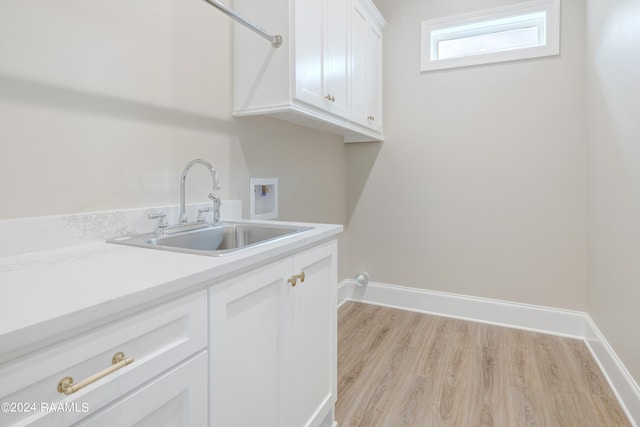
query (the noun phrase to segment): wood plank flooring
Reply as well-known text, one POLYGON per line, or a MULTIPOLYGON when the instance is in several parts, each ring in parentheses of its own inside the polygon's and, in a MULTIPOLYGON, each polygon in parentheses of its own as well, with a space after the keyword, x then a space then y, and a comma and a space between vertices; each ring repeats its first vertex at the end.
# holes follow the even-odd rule
POLYGON ((336 406, 336 418, 340 427, 373 426, 385 427, 478 426, 514 426, 607 427, 631 425, 583 341, 508 328, 417 313, 360 303, 347 302, 338 309, 338 400, 336 406))

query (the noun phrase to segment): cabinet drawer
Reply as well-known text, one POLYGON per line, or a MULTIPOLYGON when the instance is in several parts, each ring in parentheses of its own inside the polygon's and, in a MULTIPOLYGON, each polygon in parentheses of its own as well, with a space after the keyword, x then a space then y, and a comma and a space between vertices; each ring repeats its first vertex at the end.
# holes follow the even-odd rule
POLYGON ((8 402, 16 412, 0 412, 0 425, 45 425, 49 426, 66 425, 92 414, 110 402, 139 386, 207 346, 207 305, 206 290, 115 322, 70 339, 0 367, 0 402, 8 402), (61 379, 71 376, 76 384, 112 366, 112 357, 120 351, 128 358, 134 358, 133 362, 114 371, 70 395, 59 392, 58 385, 61 379))
POLYGON ((179 365, 113 404, 104 408, 96 414, 81 421, 74 427, 126 427, 130 426, 145 427, 169 426, 176 427, 206 427, 207 421, 207 376, 202 374, 207 368, 207 351, 202 351, 197 356, 179 365))

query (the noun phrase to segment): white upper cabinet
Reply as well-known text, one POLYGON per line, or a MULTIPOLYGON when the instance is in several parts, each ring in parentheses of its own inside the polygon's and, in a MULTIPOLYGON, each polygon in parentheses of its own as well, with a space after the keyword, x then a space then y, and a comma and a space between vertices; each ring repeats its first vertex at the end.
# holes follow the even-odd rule
POLYGON ((386 23, 370 0, 274 0, 267 2, 260 0, 235 0, 235 9, 244 16, 272 32, 283 36, 283 45, 277 49, 241 25, 236 25, 234 32, 235 69, 234 116, 268 115, 343 136, 346 142, 382 140, 381 93, 382 29, 386 23))

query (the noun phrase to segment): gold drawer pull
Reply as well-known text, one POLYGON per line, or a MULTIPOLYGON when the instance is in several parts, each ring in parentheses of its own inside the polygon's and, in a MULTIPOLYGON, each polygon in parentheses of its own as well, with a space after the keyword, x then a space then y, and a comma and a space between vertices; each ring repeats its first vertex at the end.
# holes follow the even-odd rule
POLYGON ((134 360, 133 356, 126 359, 123 352, 117 352, 112 359, 112 366, 77 383, 78 384, 73 384, 73 378, 68 376, 60 380, 57 387, 58 392, 68 395, 76 392, 100 379, 125 366, 131 364, 134 360))
POLYGON ((288 278, 288 283, 290 283, 292 287, 295 287, 297 284, 297 280, 300 279, 300 281, 302 284, 305 280, 305 273, 303 270, 301 273, 297 275, 293 275, 289 280, 288 278))

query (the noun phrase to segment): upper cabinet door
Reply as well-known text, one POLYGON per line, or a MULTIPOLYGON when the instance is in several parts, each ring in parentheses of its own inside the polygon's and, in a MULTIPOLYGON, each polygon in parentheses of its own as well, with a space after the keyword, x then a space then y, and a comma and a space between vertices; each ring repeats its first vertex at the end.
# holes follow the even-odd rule
POLYGON ((382 35, 381 30, 363 3, 355 0, 351 12, 352 39, 351 72, 351 94, 352 98, 351 113, 351 119, 355 122, 381 132, 382 128, 382 35))
POLYGON ((323 1, 311 0, 295 0, 295 37, 294 41, 295 47, 295 97, 310 104, 321 107, 324 105, 323 98, 323 26, 322 17, 324 8, 323 1))
POLYGON ((374 26, 370 26, 368 30, 367 45, 367 69, 369 73, 366 79, 366 89, 367 93, 366 102, 368 107, 367 120, 367 126, 378 131, 382 131, 382 35, 379 29, 374 26))
POLYGON ((349 30, 349 2, 345 0, 326 0, 326 18, 324 23, 325 43, 326 49, 324 53, 325 65, 325 80, 327 96, 331 97, 331 103, 328 110, 343 117, 350 117, 350 102, 348 88, 348 52, 349 30))
POLYGON ((342 117, 349 117, 349 102, 347 78, 348 52, 348 2, 344 0, 295 0, 295 91, 294 98, 342 117))

